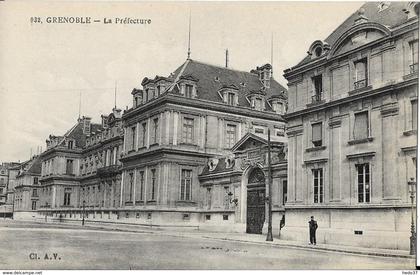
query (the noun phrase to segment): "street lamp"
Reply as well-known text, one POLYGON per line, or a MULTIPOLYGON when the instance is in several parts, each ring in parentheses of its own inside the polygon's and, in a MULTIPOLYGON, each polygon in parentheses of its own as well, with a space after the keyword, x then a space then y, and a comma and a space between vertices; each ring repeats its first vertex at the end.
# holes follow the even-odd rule
POLYGON ((234 203, 236 207, 238 204, 238 200, 237 198, 233 199, 232 198, 233 194, 230 190, 228 194, 229 200, 229 201, 231 204, 234 203))
POLYGON ((410 246, 410 255, 415 255, 416 251, 416 235, 414 221, 414 201, 416 190, 416 181, 413 179, 415 178, 411 178, 409 182, 408 181, 409 190, 411 201, 411 227, 410 246))
POLYGON ((270 129, 268 129, 268 156, 268 230, 267 234, 266 241, 273 241, 272 228, 272 181, 271 152, 271 150, 270 129))
POLYGON ((82 226, 84 226, 85 220, 85 201, 84 199, 82 206, 82 226))
POLYGON ((45 208, 46 208, 45 211, 45 222, 47 222, 47 216, 48 212, 47 211, 49 207, 48 201, 47 203, 46 201, 45 208))

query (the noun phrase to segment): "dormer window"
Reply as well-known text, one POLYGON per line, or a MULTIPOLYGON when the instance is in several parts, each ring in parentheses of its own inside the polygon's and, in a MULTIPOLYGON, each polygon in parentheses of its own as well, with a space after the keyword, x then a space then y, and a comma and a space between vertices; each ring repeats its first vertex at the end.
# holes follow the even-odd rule
POLYGON ((279 102, 277 101, 272 103, 272 107, 275 112, 279 114, 283 114, 284 112, 284 104, 283 102, 279 102))
POLYGON ((185 87, 185 97, 189 98, 193 98, 193 85, 189 84, 186 84, 185 87))
POLYGON ((314 51, 316 57, 320 57, 322 54, 322 48, 320 47, 316 47, 314 51))
POLYGON ((67 144, 68 145, 68 149, 73 149, 73 145, 74 145, 72 140, 69 140, 67 144))
POLYGON ((235 105, 235 93, 231 92, 228 92, 227 96, 228 94, 227 101, 228 105, 233 105, 231 106, 235 105))
POLYGON ((263 100, 260 98, 255 98, 254 101, 254 109, 258 110, 262 110, 263 108, 263 100))

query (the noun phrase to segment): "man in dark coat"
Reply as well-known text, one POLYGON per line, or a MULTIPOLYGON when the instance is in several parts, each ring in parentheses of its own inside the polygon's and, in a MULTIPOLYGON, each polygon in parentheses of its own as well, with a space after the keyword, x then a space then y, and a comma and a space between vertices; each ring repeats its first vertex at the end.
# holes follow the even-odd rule
POLYGON ((314 216, 311 216, 311 220, 308 222, 309 224, 310 242, 310 244, 316 245, 316 231, 318 227, 317 223, 314 219, 314 216))

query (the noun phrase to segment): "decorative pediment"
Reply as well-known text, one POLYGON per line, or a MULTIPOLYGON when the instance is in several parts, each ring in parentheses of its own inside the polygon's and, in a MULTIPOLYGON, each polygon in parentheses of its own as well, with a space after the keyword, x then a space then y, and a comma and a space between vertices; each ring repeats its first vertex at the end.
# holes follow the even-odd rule
POLYGON ((391 33, 389 29, 385 26, 378 23, 372 22, 367 22, 363 23, 357 24, 342 34, 337 40, 332 47, 328 55, 329 58, 333 56, 341 54, 349 51, 371 42, 390 35, 391 33))
POLYGON ((260 147, 264 145, 267 145, 267 141, 264 139, 256 135, 251 133, 247 133, 244 137, 239 140, 232 148, 232 152, 242 151, 246 150, 260 147))

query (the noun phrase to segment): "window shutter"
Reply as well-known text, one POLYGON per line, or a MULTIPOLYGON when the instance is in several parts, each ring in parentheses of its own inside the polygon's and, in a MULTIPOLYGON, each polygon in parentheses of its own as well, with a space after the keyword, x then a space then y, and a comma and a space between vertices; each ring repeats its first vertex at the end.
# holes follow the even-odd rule
POLYGON ((322 124, 320 123, 316 123, 318 124, 313 124, 312 127, 312 141, 321 141, 322 139, 322 126, 321 128, 322 124))
POLYGON ((223 102, 226 103, 227 103, 228 99, 227 101, 228 94, 229 93, 225 91, 223 94, 223 102))
POLYGON ((239 105, 238 93, 237 95, 236 93, 234 97, 235 103, 235 105, 239 105))
POLYGON ((366 112, 361 113, 355 114, 354 133, 354 138, 356 139, 360 139, 367 138, 368 136, 368 113, 366 112))

